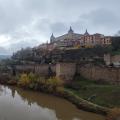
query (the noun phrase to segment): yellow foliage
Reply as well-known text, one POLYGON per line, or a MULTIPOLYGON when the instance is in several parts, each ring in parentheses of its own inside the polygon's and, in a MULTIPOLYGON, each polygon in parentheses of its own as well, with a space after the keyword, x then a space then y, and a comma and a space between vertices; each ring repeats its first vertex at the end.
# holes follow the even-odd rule
POLYGON ((75 45, 74 47, 79 49, 80 48, 82 47, 79 45, 75 45))
POLYGON ((29 85, 30 81, 30 80, 27 74, 22 74, 20 77, 20 79, 18 83, 18 85, 22 86, 23 87, 27 87, 29 85))
POLYGON ((58 78, 54 77, 53 78, 49 78, 47 81, 47 84, 53 86, 62 86, 63 85, 63 81, 58 78))
POLYGON ((22 74, 20 77, 20 81, 19 79, 18 85, 19 85, 26 88, 35 89, 37 90, 38 89, 46 90, 50 92, 58 91, 61 92, 63 91, 63 81, 58 78, 54 77, 47 79, 44 78, 36 75, 32 73, 28 74, 29 75, 25 74, 22 74))
POLYGON ((35 74, 31 73, 27 75, 29 76, 28 77, 31 82, 35 81, 36 79, 36 78, 35 74))
POLYGON ((85 48, 93 48, 93 46, 91 45, 85 45, 85 48))
POLYGON ((60 93, 64 93, 64 87, 57 87, 56 90, 57 91, 60 93))
POLYGON ((56 90, 63 87, 63 81, 58 78, 54 77, 53 78, 49 78, 46 83, 48 85, 48 89, 51 91, 58 91, 56 90))

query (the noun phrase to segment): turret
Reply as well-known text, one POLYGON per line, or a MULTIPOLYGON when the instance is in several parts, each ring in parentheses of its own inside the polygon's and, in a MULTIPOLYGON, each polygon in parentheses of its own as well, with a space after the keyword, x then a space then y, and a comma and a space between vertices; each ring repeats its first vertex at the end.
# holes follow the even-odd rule
POLYGON ((71 25, 70 28, 68 32, 68 34, 74 33, 74 30, 73 32, 71 25))
POLYGON ((55 40, 55 36, 54 38, 53 32, 50 38, 50 43, 53 43, 55 40))
POLYGON ((88 31, 87 30, 86 28, 86 33, 85 31, 84 35, 89 35, 88 31))

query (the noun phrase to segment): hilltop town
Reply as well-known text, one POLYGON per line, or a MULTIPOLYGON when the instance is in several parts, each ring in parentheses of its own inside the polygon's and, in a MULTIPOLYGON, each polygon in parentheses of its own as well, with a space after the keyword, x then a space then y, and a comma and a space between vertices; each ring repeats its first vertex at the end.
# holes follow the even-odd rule
POLYGON ((120 106, 120 102, 116 103, 113 101, 120 98, 118 95, 114 96, 114 93, 110 93, 110 90, 116 90, 119 94, 120 76, 120 36, 105 36, 101 34, 97 33, 93 34, 94 35, 89 34, 87 30, 84 34, 73 33, 74 32, 71 26, 68 33, 58 37, 56 37, 52 34, 50 38, 50 43, 43 44, 30 48, 22 49, 13 54, 10 59, 6 59, 0 62, 0 83, 4 84, 13 85, 17 85, 23 88, 25 88, 45 92, 57 95, 64 97, 73 103, 77 106, 81 106, 84 109, 88 111, 92 111, 96 113, 107 114, 108 109, 112 107, 120 106), (108 98, 110 97, 114 97, 114 100, 108 98), (96 104, 100 105, 96 109, 96 104), (94 104, 90 105, 92 101, 94 104))
POLYGON ((59 49, 72 49, 87 48, 93 48, 93 47, 98 45, 102 46, 106 46, 111 45, 112 41, 111 40, 111 36, 105 36, 102 34, 98 33, 92 34, 94 35, 89 34, 87 30, 86 30, 84 34, 81 34, 75 33, 73 29, 72 28, 71 26, 70 29, 67 31, 69 32, 61 36, 57 37, 56 37, 52 34, 50 38, 50 43, 42 44, 39 46, 39 48, 46 49, 51 51, 58 48, 59 49))
POLYGON ((120 120, 120 13, 119 15, 120 7, 120 0, 0 0, 0 17, 1 15, 0 24, 0 120, 120 120))
POLYGON ((112 59, 113 53, 119 53, 119 45, 120 37, 116 36, 104 36, 103 34, 97 33, 90 35, 92 34, 89 34, 87 30, 86 30, 84 34, 79 34, 74 32, 74 31, 71 26, 67 33, 58 37, 56 37, 52 34, 50 38, 50 42, 48 43, 42 44, 35 47, 31 48, 22 49, 13 54, 12 59, 13 57, 13 60, 19 61, 19 63, 23 61, 25 63, 35 63, 42 64, 46 63, 48 64, 50 63, 55 64, 59 62, 70 62, 79 63, 86 62, 103 63, 107 65, 110 65, 115 64, 115 66, 119 66, 120 65, 119 60, 119 55, 116 57, 115 55, 114 59, 112 59))

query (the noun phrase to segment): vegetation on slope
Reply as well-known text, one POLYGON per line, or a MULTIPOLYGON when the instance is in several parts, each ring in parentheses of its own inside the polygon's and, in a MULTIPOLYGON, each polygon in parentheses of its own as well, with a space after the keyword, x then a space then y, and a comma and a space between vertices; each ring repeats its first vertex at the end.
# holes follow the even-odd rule
POLYGON ((28 89, 38 90, 50 92, 62 91, 64 87, 63 82, 63 81, 55 77, 52 77, 47 79, 43 77, 41 77, 32 73, 28 73, 30 74, 21 74, 19 79, 18 81, 18 85, 24 88, 30 88, 28 89))
POLYGON ((69 85, 66 86, 66 89, 68 89, 74 93, 75 94, 79 96, 84 99, 99 105, 112 108, 115 107, 120 107, 120 86, 118 85, 113 85, 107 84, 101 81, 96 82, 94 81, 85 79, 81 77, 77 77, 73 83, 69 85))

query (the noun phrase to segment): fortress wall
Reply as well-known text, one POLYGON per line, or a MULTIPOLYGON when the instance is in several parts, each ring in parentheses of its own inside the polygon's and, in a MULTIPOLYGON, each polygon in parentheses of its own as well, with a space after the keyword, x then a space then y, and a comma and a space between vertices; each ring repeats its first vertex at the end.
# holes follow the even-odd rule
MULTIPOLYGON (((27 73, 32 72, 33 72, 42 76, 47 76, 48 75, 48 71, 49 65, 48 64, 45 64, 41 65, 17 65, 16 68, 17 72, 23 73, 24 72, 29 72, 27 73)), ((51 65, 52 72, 54 72, 55 74, 56 70, 56 65, 51 65)))
MULTIPOLYGON (((56 77, 60 78, 66 81, 70 81, 72 80, 74 75, 75 75, 76 71, 76 64, 74 63, 59 63, 56 65, 51 65, 52 72, 56 74, 56 77)), ((43 64, 41 65, 17 65, 16 68, 17 72, 20 73, 26 72, 30 73, 28 72, 33 72, 42 76, 46 76, 48 75, 48 71, 49 65, 47 64, 43 64)))
MULTIPOLYGON (((56 65, 51 65, 52 72, 56 73, 56 77, 60 78, 66 81, 67 82, 71 82, 69 81, 73 80, 74 75, 77 73, 90 80, 93 80, 103 82, 103 81, 108 82, 114 84, 120 84, 120 68, 113 68, 105 67, 90 65, 77 65, 74 63, 59 63, 56 65)), ((32 65, 16 66, 17 71, 20 72, 35 72, 37 74, 44 76, 48 75, 48 69, 49 65, 45 64, 41 65, 32 65)))
POLYGON ((99 81, 103 81, 108 82, 114 84, 120 84, 120 68, 111 68, 105 67, 93 66, 87 65, 89 66, 81 66, 83 67, 79 66, 78 67, 77 72, 84 77, 91 80, 99 81))
POLYGON ((56 76, 66 81, 67 82, 71 81, 73 78, 76 72, 76 64, 74 63, 58 63, 56 66, 56 76))

